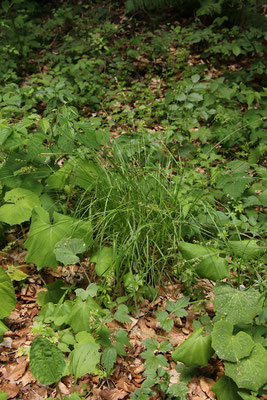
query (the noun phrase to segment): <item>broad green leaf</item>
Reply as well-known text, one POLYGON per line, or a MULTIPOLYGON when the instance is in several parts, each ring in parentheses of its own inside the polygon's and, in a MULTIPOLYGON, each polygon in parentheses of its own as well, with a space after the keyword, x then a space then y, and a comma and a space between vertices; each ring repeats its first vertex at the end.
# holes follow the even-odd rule
POLYGON ((25 242, 25 246, 28 251, 25 261, 33 263, 40 269, 43 267, 48 266, 55 268, 57 265, 56 257, 54 253, 55 245, 61 240, 67 236, 74 238, 83 239, 86 245, 86 250, 92 243, 92 227, 90 221, 84 221, 76 220, 68 216, 60 214, 55 212, 53 216, 53 223, 51 223, 48 212, 41 207, 37 207, 33 210, 32 221, 30 228, 29 236, 25 242))
POLYGON ((232 50, 234 55, 237 56, 241 53, 241 48, 237 45, 233 45, 232 50))
POLYGON ((87 342, 82 344, 77 347, 70 353, 69 357, 70 363, 69 368, 69 372, 74 375, 75 381, 82 376, 88 373, 94 373, 97 365, 100 360, 100 355, 99 351, 100 347, 97 343, 87 342))
POLYGON ((14 308, 16 304, 16 300, 15 291, 14 289, 10 278, 3 268, 3 267, 0 266, 0 297, 1 301, 0 306, 0 319, 7 317, 14 308))
POLYGON ((0 322, 0 341, 1 343, 1 339, 6 331, 10 330, 9 329, 1 320, 0 322))
POLYGON ((247 324, 251 323, 254 317, 259 314, 262 308, 263 300, 263 296, 259 292, 252 288, 245 290, 241 291, 232 287, 225 283, 220 283, 215 286, 214 291, 215 296, 214 303, 214 307, 216 314, 219 318, 225 318, 229 321, 234 325, 241 324, 247 324))
POLYGON ((249 335, 244 332, 240 331, 237 335, 233 335, 233 327, 232 323, 226 320, 222 320, 215 323, 211 334, 212 340, 212 346, 219 358, 232 362, 236 362, 245 357, 249 356, 255 344, 250 335, 249 335))
POLYGON ((30 220, 32 213, 33 207, 41 205, 39 198, 36 194, 26 189, 20 188, 16 188, 6 193, 4 199, 6 203, 11 203, 3 205, 0 209, 0 220, 10 225, 21 224, 22 222, 30 220))
POLYGON ((101 361, 101 362, 106 370, 108 375, 109 375, 116 361, 117 357, 117 352, 115 348, 113 347, 109 347, 105 349, 104 350, 102 354, 101 361))
POLYGON ((82 253, 86 250, 86 246, 82 239, 70 238, 64 238, 57 243, 56 243, 54 251, 57 261, 59 261, 65 265, 75 264, 75 263, 79 262, 79 257, 75 254, 79 254, 82 253))
POLYGON ((257 240, 244 240, 240 241, 229 241, 228 244, 234 255, 243 259, 246 260, 254 259, 259 257, 263 254, 266 253, 266 247, 261 247, 257 244, 257 240))
POLYGON ((174 324, 174 323, 173 319, 169 318, 169 313, 163 310, 157 310, 155 313, 157 320, 160 324, 161 328, 167 332, 168 333, 173 328, 174 324))
POLYGON ((237 363, 225 362, 225 374, 234 380, 238 387, 254 391, 258 391, 267 381, 267 351, 261 344, 257 343, 253 349, 249 357, 244 358, 237 363))
POLYGON ((77 298, 71 312, 68 317, 67 322, 72 328, 75 332, 88 331, 90 330, 90 323, 89 323, 91 315, 95 315, 96 312, 101 312, 102 310, 101 308, 95 301, 91 296, 88 296, 86 301, 84 303, 81 299, 77 298))
POLYGON ((197 259, 199 258, 200 260, 196 267, 196 271, 200 277, 210 279, 216 281, 224 278, 229 276, 229 271, 226 259, 219 257, 218 252, 219 254, 220 250, 214 248, 202 246, 200 245, 183 242, 179 244, 179 249, 183 256, 186 260, 197 259))
POLYGON ((30 370, 33 375, 41 384, 48 385, 58 382, 61 378, 65 369, 65 361, 62 352, 58 349, 56 345, 44 337, 38 336, 33 340, 30 351, 30 370))
POLYGON ((241 398, 238 394, 237 392, 238 388, 234 381, 228 377, 224 375, 211 387, 212 393, 213 391, 216 395, 218 400, 241 400, 241 398))
POLYGON ((188 366, 196 366, 198 365, 203 366, 207 365, 210 358, 214 352, 211 346, 211 335, 202 335, 204 329, 203 327, 196 330, 173 352, 172 357, 174 361, 178 361, 182 362, 188 366))
POLYGON ((188 97, 188 100, 194 102, 199 102, 203 100, 203 95, 195 92, 191 93, 190 93, 188 97))
POLYGON ((112 248, 110 247, 101 247, 97 252, 93 254, 90 260, 92 262, 96 263, 95 270, 98 276, 104 276, 108 273, 110 268, 112 268, 114 261, 114 252, 112 248))
POLYGON ((56 281, 52 283, 45 286, 46 290, 42 290, 38 292, 37 299, 37 303, 39 306, 43 306, 48 303, 51 302, 55 304, 57 304, 67 290, 67 287, 65 287, 63 282, 61 279, 57 279, 56 281))
POLYGON ((0 391, 0 400, 7 400, 9 396, 9 395, 4 392, 0 391))
POLYGON ((117 310, 114 315, 114 319, 118 321, 123 323, 124 322, 131 322, 131 319, 129 315, 129 311, 127 306, 123 304, 119 305, 117 310))
POLYGON ((45 134, 46 134, 50 126, 49 120, 46 118, 42 118, 39 122, 41 128, 45 134))
POLYGON ((257 394, 254 391, 255 395, 254 396, 251 392, 244 389, 240 389, 242 390, 238 390, 238 392, 237 392, 241 399, 242 398, 244 400, 258 400, 257 394))
POLYGON ((193 83, 197 83, 200 79, 200 75, 199 74, 195 74, 191 76, 191 79, 193 83))

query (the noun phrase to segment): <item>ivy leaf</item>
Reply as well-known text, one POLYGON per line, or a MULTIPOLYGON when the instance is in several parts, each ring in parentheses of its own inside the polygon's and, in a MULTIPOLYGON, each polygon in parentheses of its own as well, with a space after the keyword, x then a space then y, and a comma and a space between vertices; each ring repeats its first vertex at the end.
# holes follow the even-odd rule
POLYGON ((115 348, 113 347, 109 347, 105 349, 104 350, 102 354, 101 361, 103 365, 106 370, 108 375, 109 375, 116 361, 117 357, 117 352, 115 348))
POLYGON ((131 320, 129 316, 129 311, 127 306, 123 304, 119 305, 117 310, 114 315, 114 319, 118 321, 123 323, 124 322, 131 322, 131 320))
POLYGON ((100 347, 97 343, 89 342, 85 342, 77 347, 70 353, 69 358, 70 362, 69 369, 70 373, 74 375, 75 381, 82 376, 88 373, 94 373, 97 365, 100 360, 100 355, 99 351, 100 347))
POLYGON ((0 297, 1 301, 0 314, 0 319, 7 317, 14 308, 16 304, 16 300, 15 291, 10 278, 9 276, 1 266, 0 267, 0 297))
POLYGON ((54 268, 57 266, 56 255, 55 257, 54 250, 55 246, 59 241, 68 236, 80 239, 83 239, 86 245, 86 250, 92 243, 92 227, 90 221, 84 221, 76 220, 68 216, 60 214, 55 212, 53 215, 53 223, 50 222, 49 213, 40 207, 36 207, 33 211, 32 218, 32 222, 30 228, 29 236, 25 242, 25 246, 28 251, 25 261, 33 263, 40 269, 43 267, 48 266, 54 268))
POLYGON ((225 374, 234 380, 238 387, 251 390, 257 392, 267 381, 267 351, 261 344, 257 343, 253 349, 249 357, 244 358, 237 363, 225 362, 225 374))
POLYGON ((52 343, 47 339, 43 337, 39 336, 33 340, 30 351, 30 369, 33 375, 41 384, 48 385, 52 384, 59 381, 63 375, 65 368, 65 361, 62 353, 54 343, 52 343))
POLYGON ((169 313, 163 310, 157 310, 155 313, 157 320, 160 324, 161 328, 167 332, 167 333, 172 329, 174 325, 174 321, 170 318, 169 320, 169 313))
POLYGON ((26 189, 20 188, 16 188, 6 193, 4 198, 5 202, 12 204, 6 204, 0 207, 0 221, 4 222, 10 225, 21 224, 22 222, 30 220, 32 213, 33 207, 41 205, 40 201, 37 195, 31 191, 26 189))
POLYGON ((249 335, 244 332, 240 331, 237 335, 233 335, 233 327, 232 323, 226 320, 222 320, 215 323, 211 334, 212 340, 212 346, 218 356, 219 357, 227 361, 236 362, 245 357, 249 356, 255 344, 250 335, 249 335))
POLYGON ((217 397, 218 400, 241 400, 241 398, 238 394, 237 392, 238 388, 236 384, 233 381, 233 380, 228 377, 224 375, 211 387, 211 391, 215 393, 217 397))
POLYGON ((232 287, 225 283, 220 283, 215 286, 214 291, 215 296, 214 303, 214 309, 218 318, 224 317, 234 325, 241 324, 247 324, 251 323, 254 317, 259 314, 262 308, 263 300, 263 296, 259 292, 252 288, 245 290, 241 291, 232 287))
POLYGON ((188 366, 195 366, 199 365, 203 366, 207 365, 210 358, 214 352, 211 346, 211 335, 207 335, 203 336, 202 334, 204 327, 197 329, 173 352, 172 357, 174 361, 178 361, 182 362, 188 366))
POLYGON ((101 247, 97 252, 93 254, 90 260, 92 262, 96 263, 95 270, 96 274, 99 276, 106 276, 109 270, 112 266, 114 261, 114 252, 112 248, 110 247, 101 247))
POLYGON ((79 254, 82 253, 86 250, 86 246, 82 239, 70 238, 63 238, 63 239, 56 243, 54 250, 54 251, 57 261, 59 261, 65 265, 75 264, 75 263, 79 262, 79 257, 75 254, 79 254))

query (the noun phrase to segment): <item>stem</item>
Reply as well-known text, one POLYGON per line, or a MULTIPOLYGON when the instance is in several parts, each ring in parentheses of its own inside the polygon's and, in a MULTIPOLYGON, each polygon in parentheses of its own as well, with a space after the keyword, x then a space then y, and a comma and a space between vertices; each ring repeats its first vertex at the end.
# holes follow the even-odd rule
POLYGON ((57 381, 56 386, 61 400, 64 400, 60 389, 57 381))

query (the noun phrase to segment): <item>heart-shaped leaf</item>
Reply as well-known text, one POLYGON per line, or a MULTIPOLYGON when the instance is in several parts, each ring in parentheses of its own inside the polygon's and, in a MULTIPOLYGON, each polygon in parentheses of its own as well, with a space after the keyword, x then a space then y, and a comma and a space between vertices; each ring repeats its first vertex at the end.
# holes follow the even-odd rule
POLYGON ((254 347, 249 357, 243 358, 238 363, 225 362, 225 374, 234 380, 238 387, 251 390, 257 392, 267 381, 267 351, 261 344, 257 343, 254 347))
POLYGON ((204 328, 202 327, 197 329, 173 352, 172 357, 175 362, 179 361, 183 363, 188 366, 195 366, 199 365, 203 366, 207 365, 210 358, 214 352, 211 346, 211 335, 203 335, 204 328))
POLYGON ((254 317, 259 314, 262 308, 263 300, 263 296, 259 292, 252 288, 245 290, 241 291, 232 287, 225 283, 220 283, 215 286, 214 291, 215 296, 214 303, 214 308, 216 312, 216 315, 220 318, 224 317, 234 325, 237 324, 247 324, 251 323, 254 317))
POLYGON ((22 222, 30 220, 32 213, 33 207, 41 205, 39 198, 36 194, 29 190, 21 188, 16 188, 6 193, 4 199, 6 203, 11 203, 3 205, 0 209, 0 220, 10 225, 21 224, 22 222))
POLYGON ((226 320, 222 320, 215 323, 211 334, 212 340, 212 346, 218 356, 222 359, 229 361, 236 362, 241 359, 245 357, 249 356, 255 344, 251 336, 244 332, 240 331, 237 335, 233 335, 233 327, 232 323, 226 320))
POLYGON ((33 375, 41 384, 48 385, 58 382, 62 378, 65 367, 65 361, 62 353, 54 343, 52 343, 47 339, 43 337, 39 336, 33 340, 30 351, 30 369, 33 375))

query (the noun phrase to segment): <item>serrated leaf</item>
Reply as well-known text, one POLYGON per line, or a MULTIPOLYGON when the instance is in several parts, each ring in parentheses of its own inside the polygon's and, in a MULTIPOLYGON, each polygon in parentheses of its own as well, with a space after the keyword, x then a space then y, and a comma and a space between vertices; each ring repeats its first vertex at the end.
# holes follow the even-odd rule
POLYGON ((54 252, 56 256, 57 261, 59 261, 65 265, 75 264, 75 263, 79 262, 79 257, 75 254, 79 254, 82 253, 86 250, 86 246, 83 240, 82 239, 68 238, 64 238, 61 240, 55 245, 54 252))
POLYGON ((120 342, 121 344, 126 346, 130 346, 130 342, 129 339, 128 334, 127 332, 121 329, 119 330, 115 333, 114 337, 116 341, 116 342, 120 342))
POLYGON ((105 276, 113 265, 114 261, 114 252, 112 248, 110 247, 101 247, 97 252, 93 254, 90 260, 92 262, 96 263, 95 270, 96 274, 99 276, 105 276))
POLYGON ((233 327, 232 323, 226 320, 222 320, 215 323, 211 334, 212 340, 212 346, 219 358, 232 362, 236 362, 245 357, 249 356, 255 344, 250 335, 246 334, 247 333, 241 331, 235 335, 233 335, 233 327))
POLYGON ((171 301, 168 301, 166 305, 166 310, 170 312, 175 314, 176 316, 181 317, 187 316, 187 311, 183 309, 188 306, 190 298, 188 297, 183 297, 179 299, 175 302, 175 303, 171 301))
POLYGON ((148 339, 148 338, 142 341, 142 342, 147 349, 148 352, 154 353, 154 352, 158 347, 159 343, 156 339, 152 337, 153 338, 148 339))
POLYGON ((46 118, 42 118, 39 122, 41 128, 45 134, 46 134, 50 126, 49 120, 46 118))
POLYGON ((16 304, 16 300, 15 291, 10 278, 3 268, 3 267, 0 266, 0 297, 1 301, 0 312, 0 319, 2 319, 8 316, 15 306, 16 304))
POLYGON ((21 188, 16 188, 6 193, 4 198, 5 202, 9 203, 11 204, 6 204, 0 207, 0 220, 10 225, 20 224, 23 222, 30 220, 32 213, 33 207, 41 205, 40 201, 37 195, 31 191, 21 188))
MULTIPOLYGON (((143 374, 149 378, 154 378, 156 374, 156 372, 159 367, 163 367, 168 368, 168 362, 166 358, 163 355, 159 354, 158 355, 150 354, 150 356, 146 357, 146 360, 144 364, 145 370, 145 371, 143 374)), ((141 355, 142 356, 143 352, 141 355)))
POLYGON ((162 342, 161 342, 158 350, 163 353, 168 352, 172 349, 172 345, 168 342, 170 341, 164 341, 162 342))
POLYGON ((224 375, 211 387, 211 391, 215 393, 217 397, 218 400, 241 400, 241 398, 238 394, 237 392, 238 388, 236 384, 233 381, 233 380, 228 377, 224 375))
POLYGON ((113 347, 109 347, 105 349, 104 350, 102 354, 101 361, 101 362, 106 370, 108 375, 109 375, 116 361, 117 357, 117 352, 115 348, 113 347))
POLYGON ((25 242, 25 246, 28 251, 25 261, 33 263, 40 269, 43 267, 48 266, 54 268, 57 266, 56 256, 55 256, 54 252, 55 244, 67 236, 74 238, 83 239, 86 245, 86 250, 92 243, 92 227, 90 221, 82 221, 76 220, 68 216, 60 214, 55 212, 53 215, 53 223, 50 222, 49 213, 40 207, 36 207, 33 211, 32 218, 32 222, 30 228, 29 236, 25 242))
POLYGON ((237 363, 225 362, 225 374, 234 380, 238 387, 251 390, 257 392, 267 381, 267 351, 261 344, 257 343, 253 349, 249 357, 244 358, 237 363))
POLYGON ((169 320, 169 313, 163 310, 157 310, 155 313, 157 320, 160 324, 161 328, 167 332, 167 333, 172 329, 174 325, 174 321, 170 318, 169 320))
POLYGON ((225 283, 220 283, 215 286, 214 291, 215 296, 214 303, 214 308, 216 312, 216 315, 220 318, 224 317, 234 325, 241 324, 247 324, 251 323, 254 317, 259 314, 262 308, 263 300, 263 296, 259 292, 252 288, 245 290, 241 291, 232 287, 225 283))
POLYGON ((203 366, 207 365, 210 358, 214 352, 211 346, 211 335, 202 335, 204 329, 203 327, 196 330, 173 352, 172 357, 174 361, 178 361, 182 362, 188 366, 195 366, 199 365, 203 366))
POLYGON ((38 336, 33 340, 30 351, 30 370, 33 375, 41 384, 48 385, 52 384, 59 381, 63 375, 65 368, 65 361, 62 352, 58 349, 56 345, 44 337, 38 336))
POLYGON ((127 306, 123 304, 119 305, 117 310, 114 315, 114 319, 118 321, 123 323, 124 322, 131 322, 131 319, 129 315, 129 311, 127 306))
POLYGON ((75 381, 82 376, 88 373, 94 373, 97 365, 100 361, 100 355, 99 351, 100 347, 97 343, 87 342, 80 345, 71 352, 69 356, 70 363, 69 366, 69 372, 74 375, 75 381))
POLYGON ((179 400, 186 400, 187 398, 187 393, 189 392, 189 388, 188 387, 185 383, 181 382, 179 383, 178 383, 170 385, 167 391, 168 394, 174 397, 179 398, 179 400))

